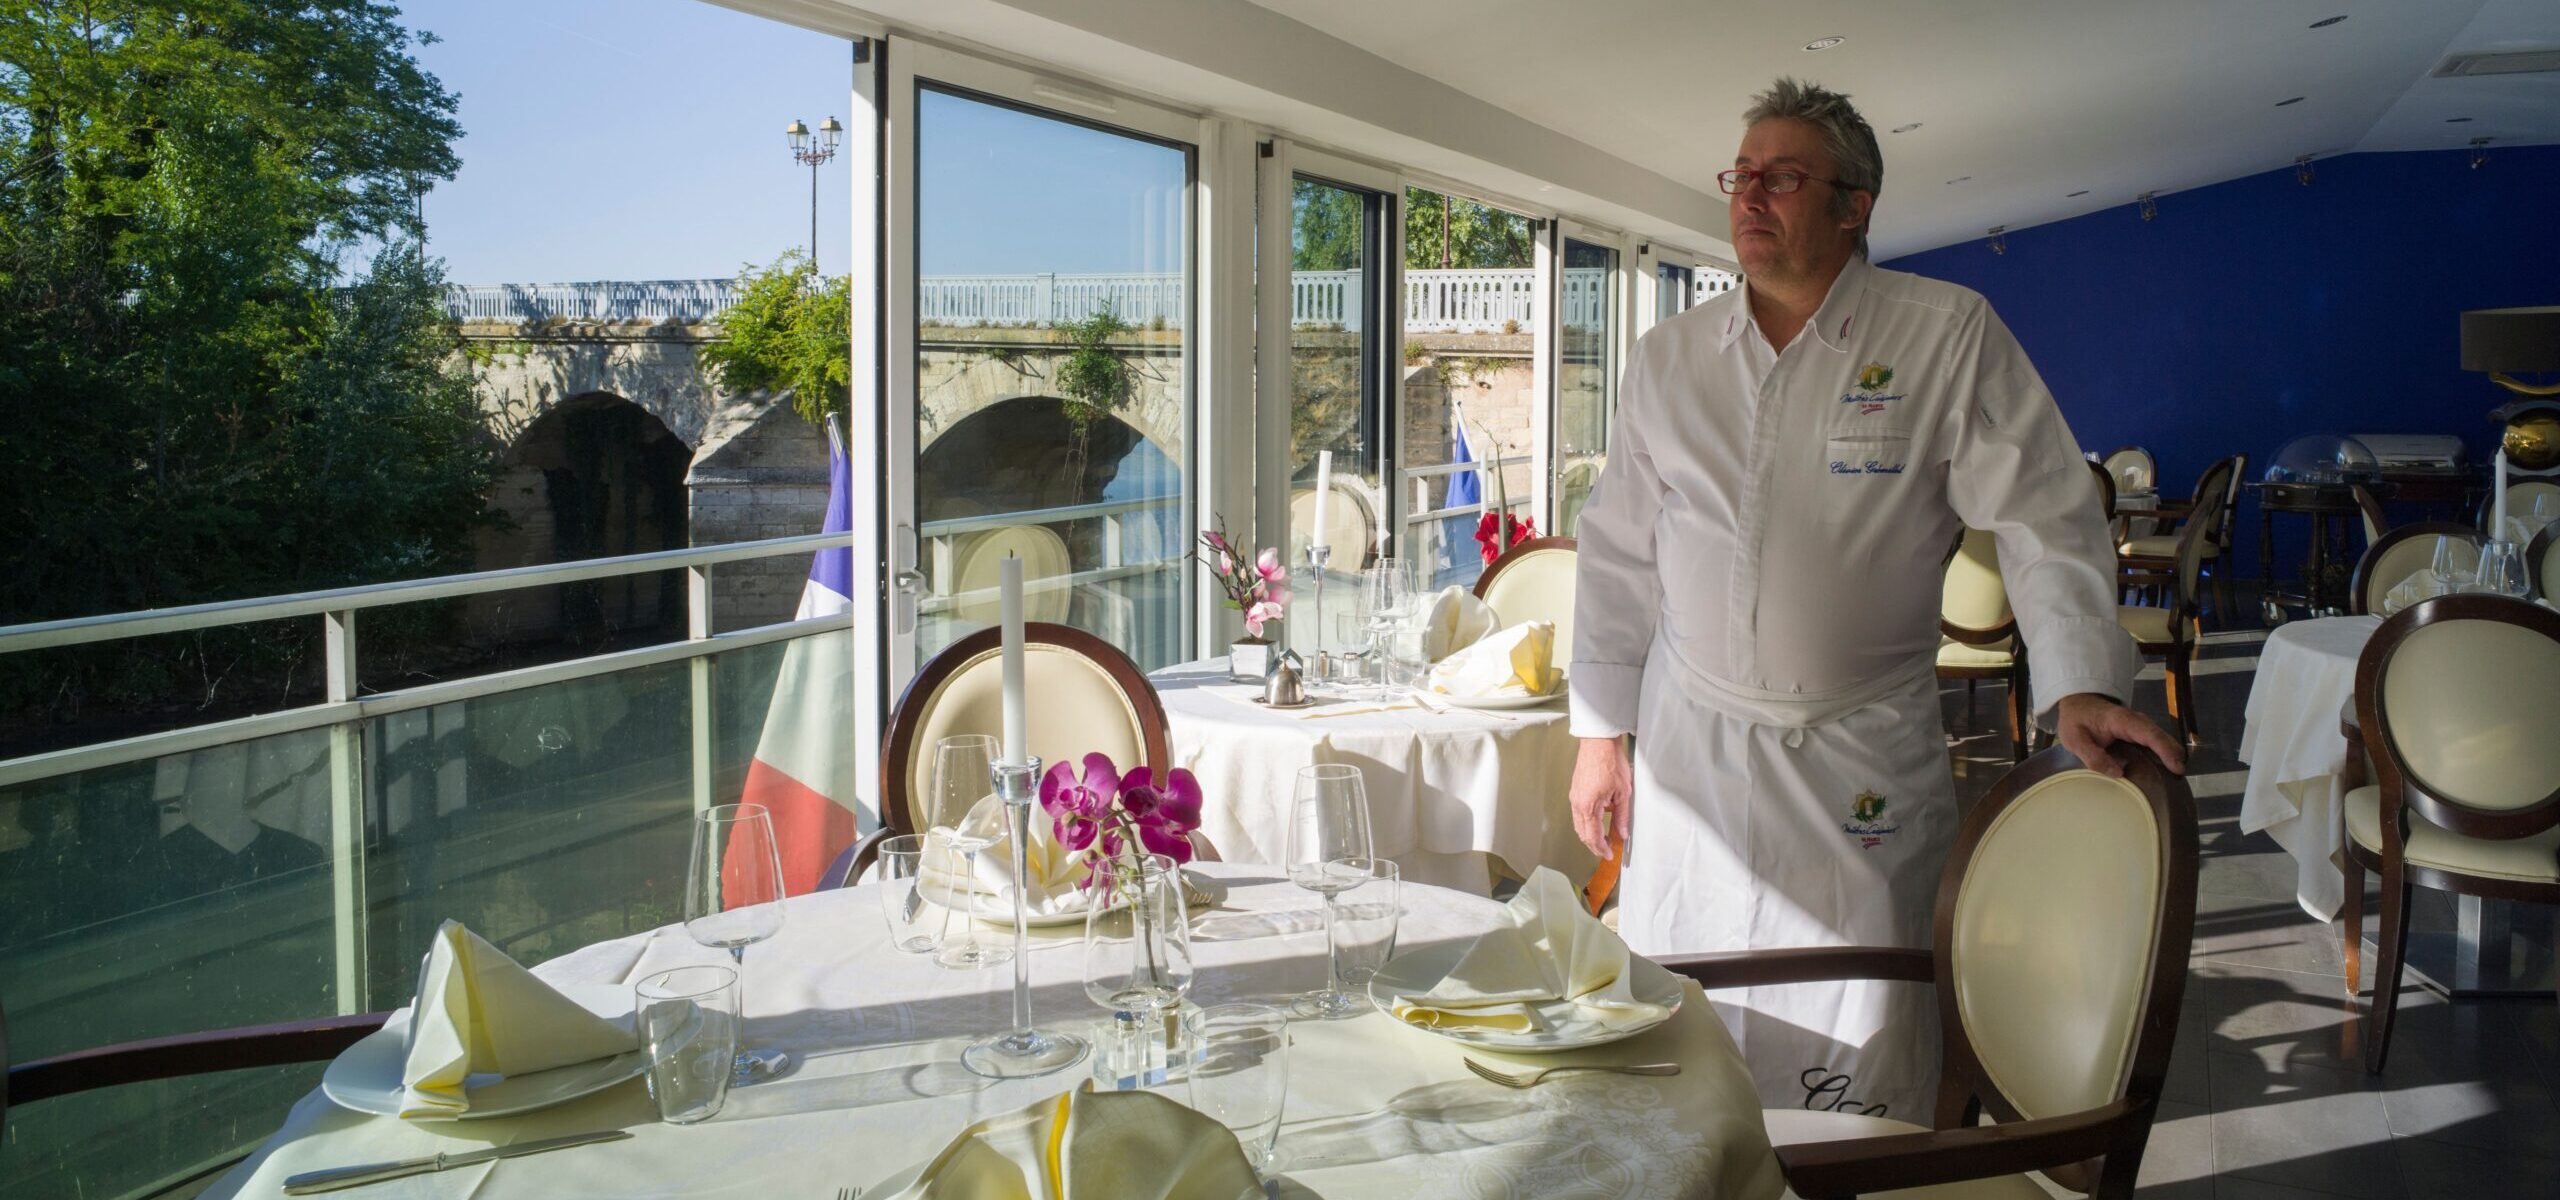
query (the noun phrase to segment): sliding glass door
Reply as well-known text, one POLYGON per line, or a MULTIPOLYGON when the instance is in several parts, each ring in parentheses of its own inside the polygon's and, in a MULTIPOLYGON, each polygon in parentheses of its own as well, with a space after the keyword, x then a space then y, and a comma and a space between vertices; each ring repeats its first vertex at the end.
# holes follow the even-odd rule
POLYGON ((1561 241, 1555 397, 1554 534, 1574 536, 1582 508, 1605 463, 1618 386, 1621 310, 1617 277, 1619 250, 1604 242, 1575 237, 1569 229, 1561 241))

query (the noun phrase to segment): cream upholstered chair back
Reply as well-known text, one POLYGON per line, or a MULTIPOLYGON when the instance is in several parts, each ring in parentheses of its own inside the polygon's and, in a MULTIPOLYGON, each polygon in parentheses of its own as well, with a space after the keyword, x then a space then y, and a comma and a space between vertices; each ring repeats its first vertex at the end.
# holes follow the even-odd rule
MULTIPOLYGON (((2505 490, 2509 518, 2528 518, 2534 513, 2538 498, 2547 506, 2560 503, 2560 482, 2544 479, 2527 479, 2510 483, 2505 490)), ((2484 497, 2474 523, 2486 534, 2498 537, 2498 532, 2487 528, 2495 516, 2496 496, 2484 497)))
POLYGON ((1995 535, 1985 530, 1963 529, 1956 553, 1949 559, 1942 581, 1941 624, 1976 633, 1988 633, 2013 625, 2014 616, 2000 571, 1995 535))
POLYGON ((2477 571, 2480 534, 2472 528, 2449 522, 2418 522, 2392 529, 2367 547, 2353 574, 2350 590, 2350 609, 2358 615, 2381 612, 2387 593, 2415 574, 2431 569, 2438 545, 2448 540, 2454 543, 2454 564, 2458 570, 2477 571))
POLYGON ((2126 1096, 2157 1096, 2183 989, 2195 898, 2196 829, 2191 794, 2146 753, 2135 752, 2125 779, 2100 776, 2057 747, 2027 760, 1968 815, 1938 900, 1939 996, 1946 1032, 1948 1079, 1941 1095, 1939 1127, 1945 1128, 1967 1092, 2003 1121, 2087 1112, 2126 1096))
POLYGON ((2362 484, 2350 484, 2350 491, 2357 505, 2368 549, 2380 540, 2389 530, 2389 524, 2379 500, 2372 491, 2362 484))
POLYGON ((2456 595, 2425 601, 2396 615, 2375 633, 2359 666, 2357 696, 2361 729, 2382 731, 2376 774, 2401 777, 2406 803, 2434 822, 2474 836, 2522 836, 2560 823, 2560 691, 2560 614, 2500 596, 2456 595), (2542 813, 2544 820, 2480 822, 2450 808, 2490 814, 2542 813))
POLYGON ((1480 575, 1473 593, 1494 610, 1500 627, 1531 620, 1546 620, 1554 623, 1557 656, 1570 659, 1574 623, 1575 578, 1578 555, 1576 539, 1565 537, 1541 537, 1512 546, 1480 575))
MULTIPOLYGON (((1046 766, 1098 752, 1108 755, 1123 771, 1146 764, 1161 772, 1169 766, 1167 725, 1161 701, 1140 669, 1116 649, 1085 631, 1046 623, 1026 624, 1025 670, 1031 751, 1046 766)), ((987 628, 964 637, 941 652, 922 669, 892 712, 883 761, 883 820, 891 827, 910 834, 929 827, 936 744, 950 735, 1002 733, 1000 631, 987 628)))
POLYGON ((2555 522, 2538 533, 2526 549, 2526 564, 2534 595, 2540 599, 2560 603, 2560 522, 2555 522))
POLYGON ((2128 491, 2154 489, 2157 485, 2157 469, 2155 460, 2147 450, 2138 446, 2126 446, 2111 452, 2101 461, 2116 482, 2118 491, 2128 491))
MULTIPOLYGON (((1330 571, 1356 573, 1369 564, 1379 533, 1373 502, 1355 476, 1337 476, 1332 482, 1330 499, 1326 507, 1326 544, 1331 550, 1330 571)), ((1312 481, 1292 488, 1289 504, 1291 524, 1290 543, 1286 550, 1286 563, 1294 572, 1306 563, 1305 547, 1311 543, 1302 531, 1313 529, 1317 497, 1312 481)))
POLYGON ((969 623, 990 624, 999 620, 998 588, 1002 561, 1009 555, 1023 559, 1025 619, 1037 621, 1063 621, 1068 613, 1073 592, 1062 582, 1073 570, 1068 545, 1056 532, 1042 525, 1010 525, 961 535, 952 555, 952 590, 959 598, 952 609, 956 619, 969 623), (1059 580, 1059 584, 1044 586, 1047 580, 1059 580))
POLYGON ((2206 548, 2215 544, 2216 533, 2229 498, 2229 485, 2238 468, 2238 459, 2225 459, 2211 466, 2199 481, 2192 511, 2181 529, 2176 549, 2176 581, 2178 606, 2182 611, 2192 606, 2206 548))

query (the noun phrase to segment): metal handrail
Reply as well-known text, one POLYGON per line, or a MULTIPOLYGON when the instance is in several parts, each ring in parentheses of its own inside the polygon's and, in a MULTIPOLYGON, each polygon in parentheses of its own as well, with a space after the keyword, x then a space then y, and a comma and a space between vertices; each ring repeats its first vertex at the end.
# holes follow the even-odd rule
POLYGON ((919 536, 942 537, 1024 525, 1038 525, 1116 515, 1131 512, 1176 507, 1182 502, 1179 496, 1109 501, 923 522, 918 527, 919 536))

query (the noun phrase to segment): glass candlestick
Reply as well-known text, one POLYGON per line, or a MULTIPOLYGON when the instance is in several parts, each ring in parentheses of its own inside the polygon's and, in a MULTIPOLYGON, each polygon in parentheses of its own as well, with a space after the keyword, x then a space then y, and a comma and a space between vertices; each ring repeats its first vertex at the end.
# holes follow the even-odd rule
POLYGON ((962 1065, 972 1073, 991 1078, 1023 1078, 1053 1073, 1083 1060, 1088 1048, 1084 1039, 1068 1034, 1041 1030, 1033 1025, 1030 1005, 1027 900, 1029 822, 1041 764, 1035 756, 1022 763, 997 763, 992 770, 996 790, 1006 808, 1013 866, 1014 977, 1012 999, 1013 1028, 1008 1032, 970 1045, 962 1052, 962 1065))
POLYGON ((1310 544, 1306 549, 1314 579, 1313 592, 1314 619, 1311 624, 1314 635, 1313 653, 1310 658, 1310 682, 1330 686, 1334 673, 1331 658, 1325 648, 1326 635, 1323 620, 1323 602, 1326 568, 1330 558, 1330 546, 1321 544, 1310 544))

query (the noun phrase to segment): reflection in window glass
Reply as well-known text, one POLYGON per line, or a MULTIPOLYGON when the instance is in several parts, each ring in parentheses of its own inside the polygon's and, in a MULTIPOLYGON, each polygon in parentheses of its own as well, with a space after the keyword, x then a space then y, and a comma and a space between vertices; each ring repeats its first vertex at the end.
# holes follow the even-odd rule
POLYGON ((1656 308, 1654 319, 1659 322, 1683 311, 1692 304, 1693 270, 1687 266, 1662 262, 1658 267, 1658 285, 1655 290, 1656 308))
POLYGON ((1189 541, 1184 510, 1191 405, 1185 329, 1191 291, 1186 267, 1191 151, 928 88, 918 97, 918 316, 915 494, 921 568, 930 582, 919 607, 918 662, 964 634, 996 622, 998 566, 1009 553, 1025 560, 1027 618, 1072 625, 1100 635, 1150 669, 1180 660, 1189 541))
POLYGON ((1557 445, 1556 534, 1573 537, 1580 512, 1604 464, 1618 384, 1616 289, 1610 285, 1619 258, 1616 250, 1568 238, 1564 242, 1559 330, 1556 420, 1557 445))
POLYGON ((1381 550, 1388 503, 1381 485, 1383 403, 1379 393, 1373 316, 1383 195, 1301 177, 1293 181, 1291 284, 1290 534, 1287 552, 1293 576, 1293 619, 1283 625, 1290 644, 1303 654, 1351 646, 1358 638, 1357 607, 1359 573, 1381 550), (1330 494, 1324 506, 1325 542, 1330 549, 1321 640, 1307 555, 1315 533, 1318 456, 1331 452, 1330 494))
POLYGON ((1529 516, 1533 511, 1533 331, 1544 317, 1534 262, 1534 225, 1528 217, 1460 197, 1408 188, 1406 198, 1401 439, 1409 556, 1420 562, 1431 587, 1471 586, 1485 564, 1475 537, 1483 513, 1507 504, 1514 515, 1529 516))

